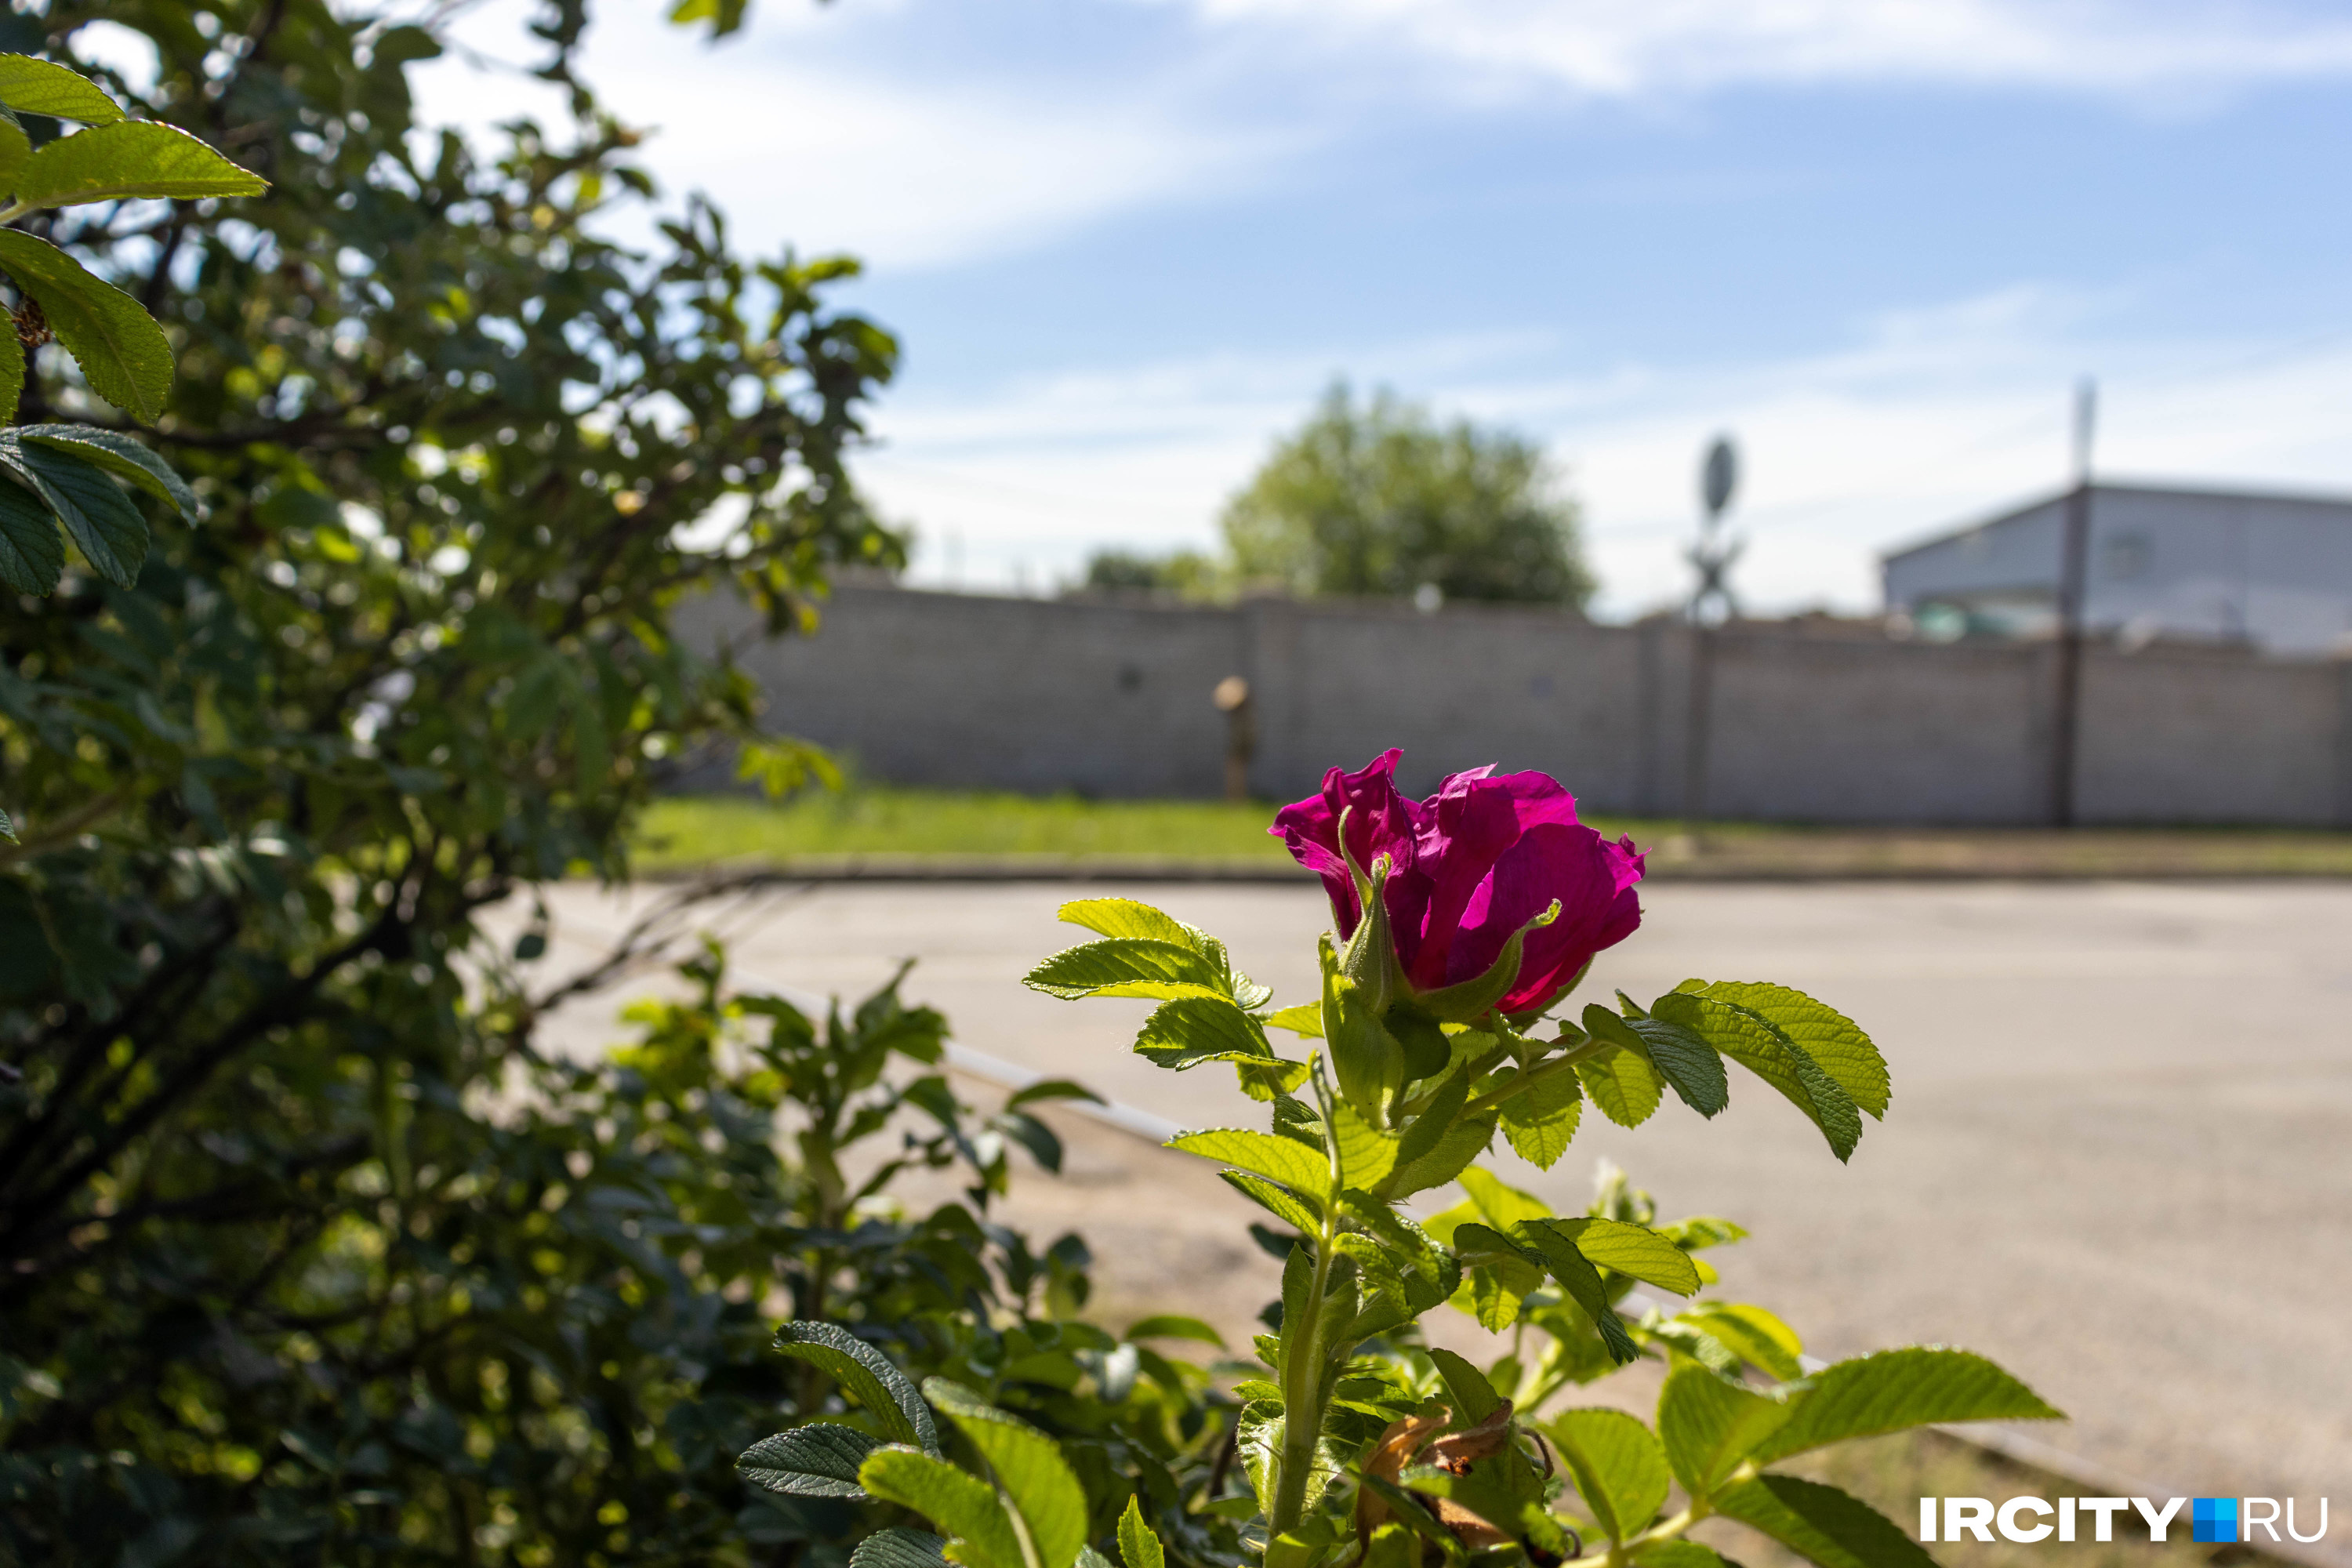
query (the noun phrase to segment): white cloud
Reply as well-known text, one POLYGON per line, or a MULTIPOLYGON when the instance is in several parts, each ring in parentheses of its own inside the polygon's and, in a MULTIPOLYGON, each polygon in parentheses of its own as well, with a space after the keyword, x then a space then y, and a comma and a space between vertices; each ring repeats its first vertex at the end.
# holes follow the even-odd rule
POLYGON ((1609 98, 1742 83, 1902 79, 2119 90, 2340 75, 2352 69, 2352 26, 2338 14, 2303 15, 2276 5, 2215 5, 2178 0, 1182 0, 1202 19, 1231 27, 1277 28, 1316 45, 1398 50, 1425 62, 1447 62, 1489 87, 1537 79, 1609 98))
MULTIPOLYGON (((1531 379, 1496 369, 1525 359, 1521 340, 1449 340, 1349 354, 1443 411, 1510 423, 1548 439, 1585 512, 1588 545, 1603 579, 1602 613, 1627 616, 1676 597, 1687 584, 1679 552, 1696 524, 1696 468, 1702 445, 1719 428, 1736 433, 1746 461, 1733 521, 1752 541, 1734 580, 1752 608, 1874 607, 1876 552, 1889 545, 2058 484, 2064 474, 2070 388, 2081 366, 2103 366, 2101 471, 2130 478, 2349 489, 2352 469, 2339 411, 2352 402, 2352 335, 2296 344, 2100 342, 2097 303, 2019 289, 1874 321, 1843 351, 1784 361, 1673 367, 1633 364, 1570 378, 1531 379)), ((1039 588, 1075 574, 1093 547, 1211 546, 1218 507, 1321 388, 1331 361, 1300 355, 1262 360, 1234 355, 1027 381, 972 399, 892 401, 879 420, 887 447, 860 463, 863 480, 890 515, 913 521, 922 534, 916 575, 926 581, 1039 588)))
MULTIPOLYGON (((865 64, 857 45, 893 27, 920 28, 912 5, 871 1, 822 9, 800 0, 761 0, 745 32, 713 47, 698 31, 666 25, 667 4, 599 5, 579 71, 623 121, 654 131, 640 156, 672 195, 701 190, 716 198, 745 247, 763 254, 793 242, 856 254, 872 265, 901 270, 945 266, 1041 247, 1112 215, 1210 193, 1230 197, 1302 142, 1294 133, 1241 129, 1199 110, 1176 88, 1153 79, 1032 79, 997 60, 945 81, 913 68, 891 70, 865 64)), ((527 109, 552 117, 562 106, 551 89, 506 71, 486 73, 456 54, 419 72, 426 118, 481 127, 527 109)), ((527 11, 511 0, 472 17, 460 30, 481 56, 509 62, 537 59, 545 50, 519 33, 527 11)), ((919 53, 907 38, 895 52, 919 53)))

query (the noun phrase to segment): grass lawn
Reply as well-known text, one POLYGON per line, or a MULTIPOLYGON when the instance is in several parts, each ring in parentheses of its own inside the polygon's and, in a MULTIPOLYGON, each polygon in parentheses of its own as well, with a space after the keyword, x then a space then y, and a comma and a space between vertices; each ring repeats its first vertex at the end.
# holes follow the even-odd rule
MULTIPOLYGON (((1267 802, 1123 801, 856 785, 838 794, 814 792, 781 804, 742 795, 667 797, 654 804, 637 835, 638 866, 656 874, 758 864, 817 870, 851 862, 1099 862, 1213 864, 1278 874, 1291 865, 1278 841, 1265 833, 1276 805, 1267 802)), ((2096 828, 2060 832, 2025 828, 1873 828, 1716 823, 1694 838, 1674 821, 1597 816, 1590 820, 1605 833, 1630 835, 1650 856, 1651 876, 1711 878, 2352 876, 2352 832, 2260 828, 2096 828)))

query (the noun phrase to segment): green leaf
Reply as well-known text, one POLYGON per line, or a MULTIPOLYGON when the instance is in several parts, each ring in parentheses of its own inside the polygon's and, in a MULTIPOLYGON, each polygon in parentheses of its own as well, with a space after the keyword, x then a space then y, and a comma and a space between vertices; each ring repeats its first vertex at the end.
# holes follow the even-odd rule
POLYGON ((1151 906, 1129 899, 1108 898, 1072 900, 1059 907, 1058 919, 1096 931, 1106 937, 1143 939, 1166 942, 1201 951, 1202 933, 1151 906))
POLYGON ((932 1453, 939 1451, 936 1429, 929 1412, 912 1383, 877 1351, 836 1324, 814 1321, 793 1321, 781 1325, 773 1343, 777 1352, 816 1366, 884 1425, 892 1438, 932 1453))
POLYGON ((1793 1407, 1742 1388, 1705 1367, 1686 1363, 1668 1374, 1658 1405, 1658 1432, 1674 1475, 1695 1499, 1709 1496, 1759 1446, 1790 1420, 1793 1407))
POLYGON ((1723 1054, 1755 1072, 1814 1121, 1841 1162, 1848 1159, 1863 1133, 1859 1108, 1843 1088, 1802 1049, 1760 1015, 1738 1005, 1696 993, 1679 992, 1659 998, 1653 1015, 1695 1030, 1723 1054))
MULTIPOLYGON (((1401 1165, 1384 1185, 1384 1196, 1400 1199, 1456 1179, 1467 1166, 1489 1149, 1498 1122, 1493 1115, 1465 1118, 1449 1125, 1427 1153, 1401 1165)), ((1410 1146, 1412 1130, 1408 1130, 1405 1146, 1410 1146)))
POLYGON ((1032 1103, 1059 1100, 1078 1100, 1098 1104, 1107 1103, 1099 1093, 1072 1079, 1052 1079, 1031 1083, 1009 1097, 1005 1102, 1005 1110, 1012 1111, 1032 1103))
POLYGON ((1321 1038, 1324 1035, 1320 1002, 1297 1005, 1278 1010, 1264 1020, 1268 1026, 1279 1027, 1307 1037, 1321 1038))
POLYGON ((1516 1152, 1540 1169, 1549 1170, 1568 1149, 1580 1124, 1582 1099, 1575 1075, 1566 1071, 1555 1073, 1502 1103, 1498 1110, 1501 1130, 1516 1152))
POLYGON ((1781 1475, 1764 1475, 1725 1490, 1715 1500, 1718 1512, 1747 1523, 1823 1568, 1934 1568, 1932 1558, 1903 1530, 1858 1500, 1832 1487, 1781 1475))
POLYGON ((1092 995, 1159 997, 1225 996, 1227 979, 1220 964, 1188 945, 1156 939, 1114 938, 1077 945, 1045 960, 1024 979, 1030 988, 1069 1000, 1092 995))
POLYGON ((1348 1218, 1379 1241, 1399 1259, 1399 1268, 1426 1284, 1433 1304, 1452 1295, 1459 1283, 1458 1270, 1452 1258, 1419 1224, 1359 1189, 1347 1189, 1341 1194, 1341 1205, 1348 1218))
POLYGON ((1778 1381, 1792 1381, 1801 1376, 1801 1342, 1793 1330, 1767 1310, 1746 1303, 1709 1303, 1679 1314, 1675 1321, 1687 1325, 1717 1341, 1736 1357, 1750 1363, 1778 1381))
POLYGON ((1710 1547, 1686 1539, 1673 1539, 1653 1542, 1637 1552, 1632 1560, 1639 1568, 1738 1568, 1710 1547))
POLYGON ((96 85, 76 72, 47 61, 19 54, 0 54, 0 102, 17 111, 47 115, 91 125, 110 124, 123 120, 122 109, 96 85))
POLYGON ((1243 1130, 1213 1130, 1181 1134, 1165 1146, 1230 1164, 1269 1178, 1327 1204, 1333 1194, 1328 1157, 1310 1146, 1291 1139, 1243 1130))
POLYGON ((149 492, 173 508, 183 519, 194 522, 205 515, 201 502, 181 477, 152 449, 124 434, 86 426, 61 424, 47 424, 17 427, 15 433, 20 439, 50 447, 94 465, 149 492))
POLYGON ((1398 1135, 1371 1126, 1352 1105, 1342 1100, 1334 1106, 1332 1130, 1340 1157, 1341 1184, 1369 1191, 1377 1189, 1395 1168, 1400 1141, 1398 1135))
POLYGON ((121 489, 103 471, 53 448, 19 443, 14 432, 0 432, 0 466, 29 484, 54 512, 93 568, 120 587, 132 586, 149 547, 147 524, 121 489))
POLYGON ((10 478, 0 476, 0 580, 16 592, 43 595, 54 590, 60 576, 65 557, 63 540, 55 515, 30 489, 10 478))
POLYGON ((792 1495, 863 1499, 867 1495, 857 1484, 858 1471, 867 1456, 885 1445, 885 1439, 836 1424, 820 1423, 787 1430, 754 1443, 737 1459, 737 1468, 749 1479, 771 1490, 792 1495))
POLYGON ((923 1384, 923 1394, 955 1423, 988 1464, 1042 1563, 1053 1568, 1072 1563, 1087 1539, 1087 1506, 1085 1493, 1054 1439, 949 1380, 934 1377, 923 1384))
MULTIPOLYGON (((1620 1046, 1577 1063, 1575 1070, 1591 1101, 1612 1121, 1625 1128, 1638 1127, 1656 1110, 1662 1097, 1661 1082, 1643 1053, 1620 1046)), ((1603 1016, 1614 1017, 1601 1009, 1603 1016)))
POLYGON ((1136 1039, 1134 1050, 1158 1066, 1180 1071, 1212 1061, 1269 1062, 1278 1060, 1257 1021, 1222 995, 1187 995, 1164 1002, 1150 1014, 1136 1039))
POLYGON ((1913 1346, 1836 1363, 1814 1376, 1811 1389, 1796 1396, 1794 1417, 1758 1454, 1761 1464, 1829 1444, 1931 1424, 2000 1419, 2063 1419, 2063 1415, 1992 1362, 1966 1351, 1913 1346))
POLYGON ((0 194, 13 190, 16 177, 32 155, 32 146, 28 136, 14 114, 0 112, 0 194))
POLYGON ((898 1527, 887 1527, 864 1538, 853 1550, 849 1561, 850 1568, 946 1568, 945 1541, 930 1532, 898 1527))
POLYGON ((173 374, 172 352, 162 330, 130 295, 94 276, 57 247, 22 231, 0 228, 0 265, 40 307, 53 332, 78 363, 93 393, 144 422, 152 422, 163 412, 173 374))
POLYGON ((1577 1217, 1528 1222, 1527 1228, 1545 1227, 1564 1237, 1591 1263, 1684 1296, 1694 1294, 1703 1282, 1696 1263, 1667 1237, 1644 1226, 1606 1218, 1577 1217))
POLYGON ((1873 1042, 1852 1020, 1804 993, 1773 984, 1718 982, 1708 985, 1691 980, 1681 988, 1743 1006, 1766 1019, 1816 1062, 1861 1109, 1882 1121, 1890 1102, 1891 1089, 1887 1066, 1873 1042))
POLYGON ((1671 1479, 1666 1456, 1656 1438, 1640 1420, 1622 1411, 1591 1407, 1564 1412, 1545 1426, 1599 1527, 1613 1540, 1623 1542, 1647 1527, 1668 1495, 1671 1479))
POLYGON ((121 121, 55 140, 37 151, 16 178, 14 192, 17 202, 45 208, 96 202, 131 199, 194 199, 258 195, 267 190, 268 183, 185 132, 157 121, 121 121))
POLYGON ((1484 1169, 1471 1168, 1462 1171, 1456 1178, 1486 1222, 1499 1231, 1507 1232, 1524 1220, 1549 1217, 1552 1211, 1539 1199, 1530 1194, 1510 1187, 1484 1169))
POLYGON ((1665 1018, 1644 1015, 1623 1019, 1626 1029, 1638 1039, 1653 1068, 1689 1107, 1710 1119, 1727 1107, 1728 1089, 1722 1058, 1700 1034, 1665 1018))
POLYGON ((1517 1229, 1519 1236, 1598 1331, 1612 1360, 1622 1366, 1638 1359, 1639 1350, 1609 1302, 1606 1288, 1592 1262, 1564 1235, 1549 1226, 1525 1223, 1517 1229))
POLYGON ((1225 1342, 1215 1329, 1202 1320, 1187 1316, 1164 1314, 1149 1317, 1131 1325, 1123 1337, 1129 1341, 1157 1339, 1181 1339, 1207 1343, 1223 1350, 1225 1342))
MULTIPOLYGON (((26 367, 25 349, 11 320, 0 312, 0 426, 12 422, 17 415, 26 367)), ((0 127, 8 123, 0 120, 0 127)))
POLYGON ((1144 1519, 1138 1498, 1131 1495, 1118 1525, 1118 1539, 1120 1554, 1126 1568, 1163 1568, 1164 1553, 1160 1539, 1144 1519))
POLYGON ((1320 1228, 1320 1216, 1312 1205, 1276 1184, 1237 1171, 1227 1170, 1220 1173, 1222 1179, 1280 1220, 1304 1234, 1314 1234, 1320 1228))
POLYGON ((1485 1374, 1460 1354, 1440 1347, 1430 1347, 1428 1352, 1451 1396, 1456 1425, 1472 1426, 1483 1420, 1504 1403, 1485 1374))
POLYGON ((994 1487, 933 1455, 903 1445, 882 1447, 866 1460, 857 1476, 861 1487, 873 1497, 910 1509, 940 1528, 950 1538, 943 1554, 971 1568, 1026 1568, 1026 1561, 1010 1515, 994 1487))

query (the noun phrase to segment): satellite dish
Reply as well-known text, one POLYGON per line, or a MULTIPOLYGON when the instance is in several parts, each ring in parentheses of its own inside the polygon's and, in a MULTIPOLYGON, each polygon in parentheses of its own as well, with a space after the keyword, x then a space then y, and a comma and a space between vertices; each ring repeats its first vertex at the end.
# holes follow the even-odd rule
POLYGON ((1702 493, 1709 521, 1718 519, 1730 501, 1738 481, 1738 461, 1736 450, 1728 436, 1718 436, 1710 446, 1704 461, 1702 474, 1702 493))

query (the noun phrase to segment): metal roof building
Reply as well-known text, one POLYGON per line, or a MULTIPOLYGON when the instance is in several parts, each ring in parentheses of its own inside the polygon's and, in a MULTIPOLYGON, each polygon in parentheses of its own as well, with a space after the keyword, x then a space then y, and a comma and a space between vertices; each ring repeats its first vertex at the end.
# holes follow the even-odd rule
MULTIPOLYGON (((2352 499, 2099 483, 2092 489, 2084 610, 2085 627, 2130 638, 2166 638, 2244 644, 2277 656, 2352 653, 2352 499)), ((1930 634, 2046 635, 2055 625, 2067 491, 1885 555, 1881 565, 1887 608, 1908 614, 1930 634)))

